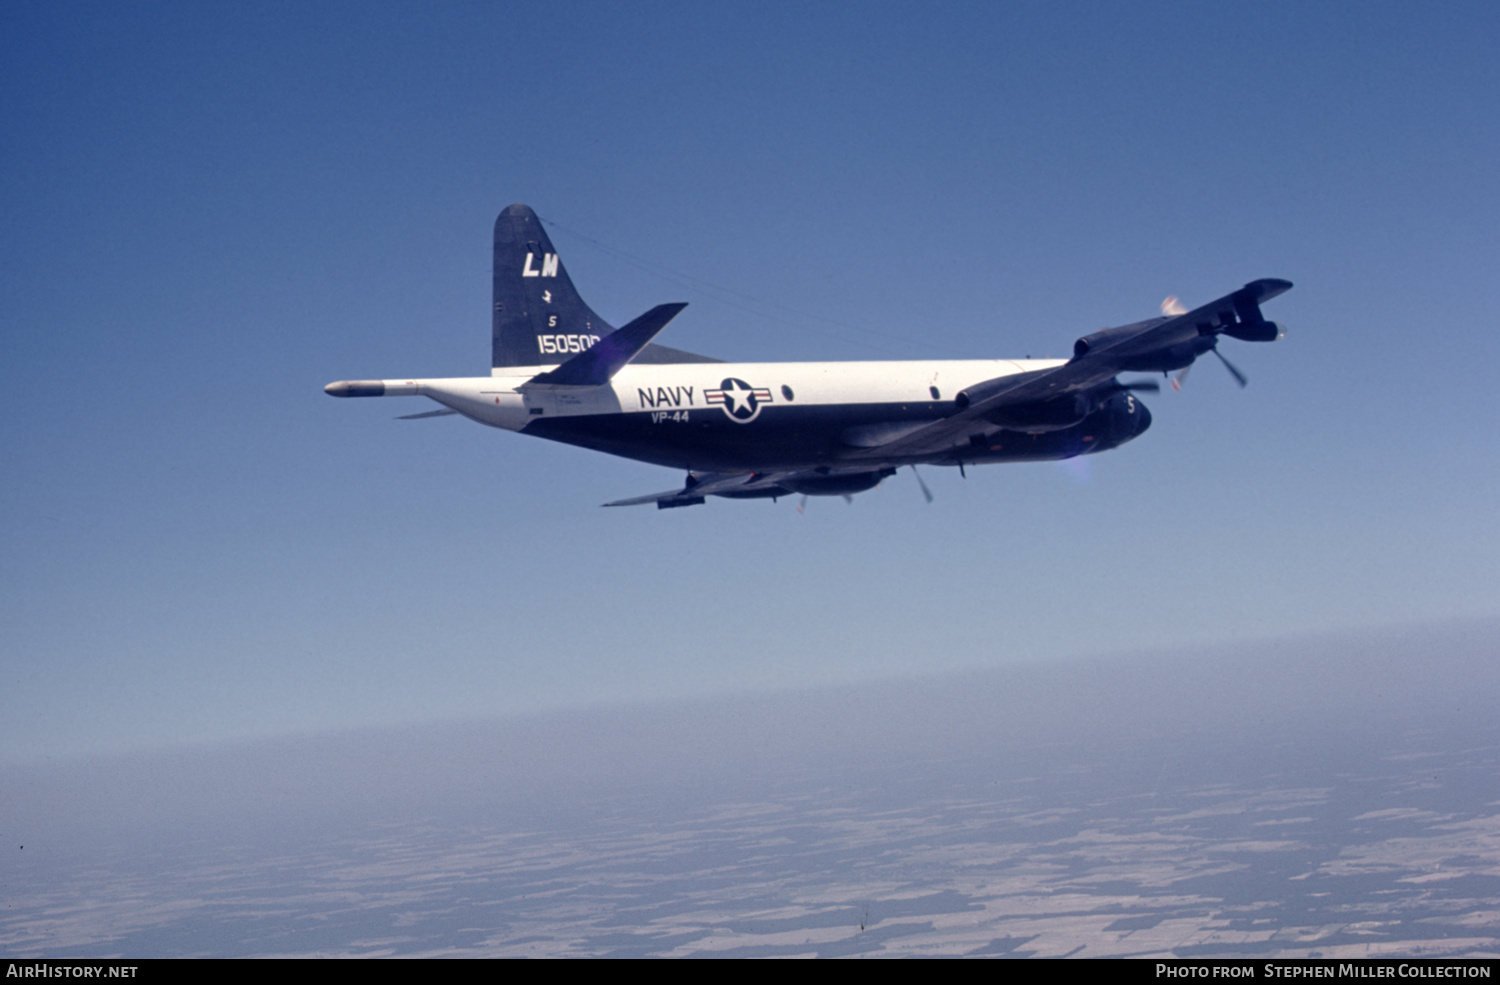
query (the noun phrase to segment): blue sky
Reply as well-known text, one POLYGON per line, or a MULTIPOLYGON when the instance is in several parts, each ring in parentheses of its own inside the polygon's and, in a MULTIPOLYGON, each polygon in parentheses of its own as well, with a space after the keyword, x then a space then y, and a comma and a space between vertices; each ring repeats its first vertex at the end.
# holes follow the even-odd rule
POLYGON ((1 360, 9 373, 0 398, 0 753, 6 760, 677 696, 824 685, 1029 662, 1495 617, 1500 550, 1490 371, 1500 355, 1492 299, 1500 253, 1500 78, 1489 50, 1500 24, 1494 5, 813 5, 12 5, 0 11, 1 360), (670 487, 675 473, 446 419, 397 423, 415 403, 329 400, 320 390, 331 379, 473 375, 487 371, 490 223, 515 200, 558 223, 553 236, 585 298, 618 323, 664 300, 691 302, 661 341, 734 360, 1063 356, 1079 334, 1153 315, 1167 293, 1200 303, 1260 276, 1296 281, 1267 311, 1291 330, 1277 346, 1225 345, 1252 382, 1243 392, 1211 361, 1195 369, 1184 393, 1148 398, 1155 424, 1137 443, 1081 463, 927 471, 931 507, 906 473, 854 501, 719 503, 684 511, 599 510, 599 502, 670 487))

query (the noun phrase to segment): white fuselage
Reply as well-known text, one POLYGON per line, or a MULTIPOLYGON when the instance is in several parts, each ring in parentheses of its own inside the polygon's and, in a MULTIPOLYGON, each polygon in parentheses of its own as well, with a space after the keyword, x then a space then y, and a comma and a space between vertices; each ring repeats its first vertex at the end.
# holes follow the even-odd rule
POLYGON ((736 416, 724 408, 729 401, 713 396, 727 378, 744 381, 757 391, 769 391, 755 401, 759 406, 780 408, 849 407, 849 425, 869 425, 868 412, 885 407, 896 421, 908 419, 913 411, 948 402, 966 387, 995 378, 1062 365, 1064 359, 791 363, 696 363, 624 366, 607 385, 595 387, 525 386, 536 374, 554 367, 497 368, 491 376, 480 377, 384 381, 386 396, 419 395, 428 397, 480 423, 517 432, 540 419, 626 414, 658 419, 659 423, 690 423, 695 414, 753 426, 761 414, 736 416))

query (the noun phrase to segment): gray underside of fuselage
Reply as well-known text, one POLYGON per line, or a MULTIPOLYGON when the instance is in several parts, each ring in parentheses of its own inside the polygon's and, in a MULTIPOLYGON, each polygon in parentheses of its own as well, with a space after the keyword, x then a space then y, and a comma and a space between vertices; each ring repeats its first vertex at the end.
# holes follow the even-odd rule
POLYGON ((832 467, 853 469, 912 464, 950 465, 1056 460, 1113 448, 1129 438, 1111 435, 1108 419, 1097 414, 1070 428, 1036 433, 991 428, 977 432, 966 441, 889 458, 881 455, 878 447, 854 447, 845 440, 853 430, 883 424, 937 422, 950 407, 936 403, 908 409, 886 404, 764 408, 753 422, 740 423, 717 410, 696 410, 677 418, 665 414, 633 413, 537 418, 522 429, 524 433, 666 467, 723 471, 760 471, 832 467))

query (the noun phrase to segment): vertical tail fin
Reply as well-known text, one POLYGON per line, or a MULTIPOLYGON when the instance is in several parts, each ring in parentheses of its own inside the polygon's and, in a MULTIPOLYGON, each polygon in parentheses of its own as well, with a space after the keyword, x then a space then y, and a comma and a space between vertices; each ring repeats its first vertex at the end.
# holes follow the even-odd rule
MULTIPOLYGON (((555 366, 590 348, 615 329, 582 301, 536 213, 523 203, 507 207, 496 219, 494 230, 492 328, 492 366, 511 375, 536 374, 545 366, 555 366)), ((638 352, 631 361, 637 363, 713 363, 721 360, 651 343, 638 352)))
POLYGON ((492 367, 531 367, 560 364, 572 355, 587 349, 614 329, 583 303, 537 215, 527 205, 515 204, 505 209, 496 219, 494 230, 492 339, 492 367))

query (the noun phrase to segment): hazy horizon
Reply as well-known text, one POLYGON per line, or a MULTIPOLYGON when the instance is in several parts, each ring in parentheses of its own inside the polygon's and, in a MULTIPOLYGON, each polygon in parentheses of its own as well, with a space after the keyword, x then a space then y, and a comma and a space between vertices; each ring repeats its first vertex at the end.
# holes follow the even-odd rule
POLYGON ((374 729, 0 768, 10 861, 5 867, 12 905, 0 922, 0 947, 14 956, 249 954, 1045 954, 1438 955, 1500 954, 1500 932, 1490 906, 1500 885, 1500 730, 1491 713, 1500 691, 1500 625, 1490 622, 1432 631, 988 670, 850 687, 658 702, 434 726, 374 729))

